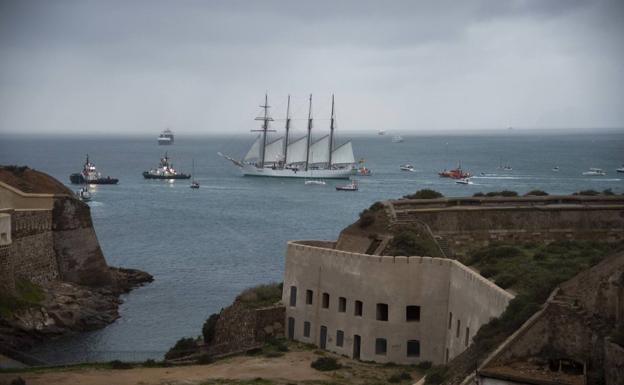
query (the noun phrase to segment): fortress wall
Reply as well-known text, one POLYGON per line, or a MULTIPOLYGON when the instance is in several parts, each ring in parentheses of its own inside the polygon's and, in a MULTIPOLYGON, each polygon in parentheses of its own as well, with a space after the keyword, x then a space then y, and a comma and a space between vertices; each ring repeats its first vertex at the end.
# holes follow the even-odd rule
POLYGON ((611 242, 624 240, 624 206, 599 205, 593 206, 569 205, 571 206, 509 207, 463 207, 405 211, 397 213, 397 219, 402 221, 419 220, 428 224, 434 234, 446 238, 453 252, 458 255, 463 255, 469 250, 486 246, 493 242, 550 242, 558 240, 577 239, 609 241, 611 242))
POLYGON ((473 339, 480 327, 502 314, 513 297, 512 295, 471 270, 457 261, 453 261, 450 277, 449 304, 447 316, 447 327, 448 331, 446 343, 448 350, 449 360, 464 351, 473 339))
POLYGON ((52 194, 37 194, 25 193, 0 181, 0 209, 7 208, 27 210, 30 209, 52 209, 54 197, 52 194))
MULTIPOLYGON (((468 318, 473 317, 474 325, 482 323, 484 318, 502 312, 505 302, 499 289, 470 279, 470 272, 457 267, 454 260, 427 257, 378 256, 347 252, 304 245, 297 242, 289 242, 286 255, 283 302, 286 307, 287 326, 294 321, 294 340, 321 345, 321 325, 327 328, 326 348, 331 351, 353 357, 355 336, 361 336, 360 359, 408 364, 424 361, 442 363, 446 360, 448 312, 451 298, 455 301, 454 309, 468 318), (420 306, 420 320, 406 320, 406 306, 420 306), (377 303, 388 305, 388 321, 377 320, 377 303), (488 298, 483 300, 462 301, 458 294, 452 296, 450 290, 458 291, 463 290, 466 298, 484 295, 488 298), (408 355, 408 341, 417 341, 420 347, 419 355, 408 355), (376 339, 386 339, 386 351, 383 355, 376 351, 376 339), (495 306, 490 309, 477 311, 477 315, 469 315, 469 308, 478 306, 495 306), (291 287, 296 287, 296 306, 290 306, 291 287), (355 315, 355 301, 362 301, 362 316, 355 315), (346 309, 342 313, 339 308, 339 297, 346 298, 346 309), (329 293, 329 307, 323 308, 323 293, 329 293), (337 331, 344 332, 343 346, 338 346, 337 331), (306 290, 312 290, 312 304, 306 304, 306 290), (304 335, 305 322, 311 323, 309 336, 304 335), (454 276, 459 282, 450 284, 454 276)), ((458 353, 466 347, 458 345, 452 348, 458 353)))

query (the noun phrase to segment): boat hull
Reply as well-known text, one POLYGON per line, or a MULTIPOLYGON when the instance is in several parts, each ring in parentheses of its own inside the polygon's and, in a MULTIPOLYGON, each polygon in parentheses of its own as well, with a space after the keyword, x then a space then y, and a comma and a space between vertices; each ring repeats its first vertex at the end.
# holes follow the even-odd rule
POLYGON ((309 170, 278 169, 266 168, 261 169, 251 165, 245 164, 241 167, 241 171, 244 176, 271 177, 286 178, 301 178, 324 179, 349 179, 351 175, 351 169, 331 169, 309 170))
POLYGON ((109 177, 105 178, 91 179, 93 180, 86 181, 83 175, 79 173, 75 173, 70 175, 70 182, 73 184, 116 184, 120 181, 116 178, 111 178, 109 177))
POLYGON ((155 175, 151 174, 148 172, 143 172, 143 177, 146 179, 161 179, 165 180, 178 179, 190 179, 192 175, 188 174, 181 174, 165 176, 163 175, 155 175))

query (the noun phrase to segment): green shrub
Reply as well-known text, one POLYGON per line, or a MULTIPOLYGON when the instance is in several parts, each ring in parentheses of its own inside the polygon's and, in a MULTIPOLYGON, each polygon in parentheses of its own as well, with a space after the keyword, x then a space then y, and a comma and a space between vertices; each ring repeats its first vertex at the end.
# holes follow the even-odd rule
POLYGON ((417 233, 409 231, 401 231, 390 241, 389 247, 394 255, 404 255, 408 256, 413 255, 424 255, 428 254, 426 249, 417 233))
POLYGON ((208 354, 202 354, 195 360, 196 364, 203 365, 205 365, 210 364, 214 362, 214 359, 208 354))
POLYGON ((525 196, 546 196, 550 195, 546 192, 541 190, 533 190, 526 193, 525 196))
POLYGON ((147 359, 143 364, 144 367, 157 367, 158 365, 158 363, 153 359, 147 359))
POLYGON ((482 268, 481 269, 479 272, 483 277, 488 278, 495 276, 497 273, 498 275, 498 270, 495 268, 491 266, 486 266, 482 268))
POLYGON ((182 338, 176 342, 176 343, 165 355, 165 359, 169 360, 179 358, 193 354, 198 352, 199 348, 197 344, 195 339, 191 338, 182 338))
POLYGON ((512 286, 517 282, 517 278, 514 276, 510 274, 503 274, 495 278, 495 284, 504 289, 506 289, 512 286))
POLYGON ((438 365, 434 366, 427 372, 425 380, 425 385, 438 385, 442 383, 446 380, 448 373, 448 367, 444 365, 438 365))
POLYGON ((110 365, 112 369, 129 369, 133 368, 132 364, 118 360, 114 360, 110 362, 110 365))
POLYGON ((240 295, 236 297, 236 301, 250 308, 257 308, 270 306, 275 304, 281 300, 283 283, 273 283, 269 284, 265 284, 246 289, 240 295))
POLYGON ((506 197, 517 197, 518 195, 518 193, 514 191, 506 190, 502 190, 504 191, 497 191, 489 192, 485 195, 488 197, 495 197, 499 196, 506 197))
POLYGON ((370 210, 365 210, 360 213, 360 218, 358 223, 360 228, 364 228, 368 227, 374 223, 375 221, 375 215, 374 213, 369 211, 370 210))
POLYGON ((28 170, 29 169, 27 166, 7 165, 5 166, 1 166, 0 168, 2 168, 18 176, 24 173, 24 171, 28 170))
POLYGON ((430 361, 422 361, 416 365, 417 368, 421 370, 427 370, 431 368, 432 366, 432 362, 430 361))
POLYGON ((213 342, 217 323, 221 315, 217 313, 212 313, 209 317, 205 322, 202 327, 202 331, 203 339, 206 344, 210 344, 213 342))
POLYGON ((422 189, 413 194, 405 195, 404 198, 409 199, 433 199, 445 197, 440 193, 434 190, 428 189, 422 189))
POLYGON ((368 210, 375 212, 383 209, 384 208, 384 204, 378 201, 377 201, 370 206, 368 210))
POLYGON ((485 194, 482 192, 476 192, 478 193, 474 193, 473 196, 474 197, 485 197, 485 194))
POLYGON ((412 376, 407 371, 403 371, 392 375, 388 378, 388 382, 391 383, 399 383, 403 381, 410 380, 412 379, 412 376))
POLYGON ((602 194, 606 196, 612 196, 616 194, 612 191, 612 189, 610 188, 608 189, 606 189, 602 191, 602 194))
POLYGON ((583 190, 573 193, 573 195, 590 196, 597 196, 601 193, 595 190, 590 189, 588 190, 583 190))
POLYGON ((311 363, 311 367, 317 370, 322 371, 330 371, 339 369, 343 366, 334 358, 332 357, 320 357, 311 363))

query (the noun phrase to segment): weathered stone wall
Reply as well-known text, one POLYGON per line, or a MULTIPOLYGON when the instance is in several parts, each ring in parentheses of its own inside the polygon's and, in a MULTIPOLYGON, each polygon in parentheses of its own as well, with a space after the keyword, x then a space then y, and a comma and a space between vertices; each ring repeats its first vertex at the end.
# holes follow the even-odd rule
POLYGON ((15 282, 14 278, 13 273, 12 261, 10 257, 10 245, 0 246, 0 293, 13 294, 15 289, 15 282))
POLYGON ((450 354, 457 354, 465 349, 465 324, 477 328, 503 312, 512 296, 484 279, 454 260, 428 257, 382 256, 369 255, 314 246, 308 241, 292 241, 288 244, 284 277, 283 302, 286 306, 286 317, 294 322, 294 329, 290 332, 296 340, 321 345, 321 329, 326 330, 326 350, 353 357, 356 336, 360 337, 360 359, 365 360, 411 364, 424 361, 445 363, 448 348, 450 354), (406 306, 420 306, 420 316, 418 320, 406 320, 406 306), (388 316, 386 321, 377 319, 377 304, 387 304, 388 316), (418 341, 420 354, 408 353, 408 341, 418 341), (378 339, 384 339, 386 343, 386 353, 378 353, 376 345, 378 339), (290 306, 291 287, 296 288, 296 302, 294 306, 290 306), (362 301, 362 315, 355 314, 355 301, 362 301), (456 338, 455 321, 458 317, 462 326, 460 335, 456 338), (454 313, 453 328, 448 329, 449 313, 454 313), (312 290, 312 302, 307 304, 306 290, 312 290), (323 293, 329 294, 328 307, 323 306, 323 293), (343 345, 339 343, 337 334, 340 330, 344 336, 343 345), (340 307, 341 296, 345 302, 344 312, 340 307), (304 325, 307 321, 310 325, 308 336, 304 325))
POLYGON ((60 276, 62 280, 89 286, 98 286, 110 284, 112 279, 106 262, 102 252, 92 223, 89 206, 71 197, 60 196, 55 198, 53 213, 53 226, 54 250, 58 264, 60 276))
POLYGON ((208 352, 212 355, 224 355, 256 348, 263 345, 266 340, 284 336, 284 325, 285 315, 283 306, 276 306, 258 309, 250 309, 236 302, 232 305, 222 310, 216 323, 214 339, 208 347, 208 352))
POLYGON ((624 348, 609 341, 605 343, 605 349, 604 353, 605 359, 605 377, 606 385, 620 385, 624 383, 624 348))
POLYGON ((460 256, 470 250, 488 245, 493 242, 550 242, 558 240, 576 239, 597 240, 613 242, 624 240, 624 200, 617 197, 613 199, 606 197, 591 200, 580 197, 548 197, 549 200, 524 198, 484 201, 467 198, 461 199, 446 199, 431 203, 411 201, 391 201, 396 222, 405 223, 420 221, 427 224, 435 235, 446 239, 453 254, 460 256))

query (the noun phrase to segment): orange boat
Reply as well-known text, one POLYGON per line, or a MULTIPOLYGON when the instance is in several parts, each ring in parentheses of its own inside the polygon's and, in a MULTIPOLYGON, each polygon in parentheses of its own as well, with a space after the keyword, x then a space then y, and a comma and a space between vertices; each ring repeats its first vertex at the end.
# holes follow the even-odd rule
POLYGON ((472 175, 468 172, 465 172, 465 171, 461 169, 461 165, 460 163, 456 169, 449 170, 445 170, 438 173, 439 176, 442 177, 456 179, 461 179, 468 178, 472 175))

